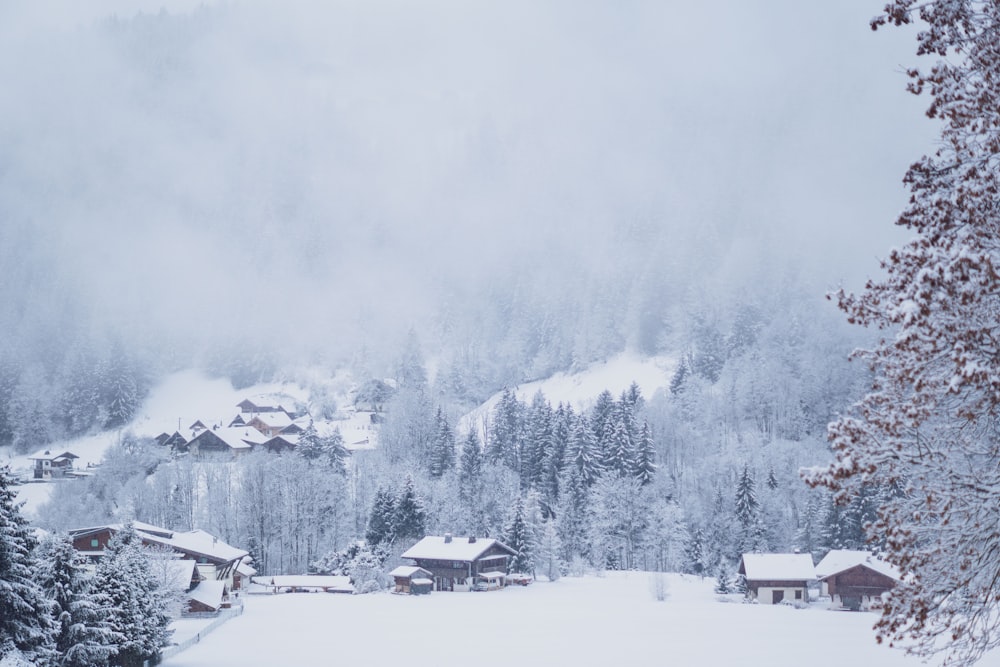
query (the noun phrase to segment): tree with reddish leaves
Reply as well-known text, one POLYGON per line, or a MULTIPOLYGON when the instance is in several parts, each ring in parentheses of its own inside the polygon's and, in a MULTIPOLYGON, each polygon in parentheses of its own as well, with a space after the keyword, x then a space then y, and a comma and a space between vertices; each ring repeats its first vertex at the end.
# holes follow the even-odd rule
POLYGON ((905 578, 888 599, 876 627, 877 638, 923 656, 944 653, 948 665, 970 665, 1000 642, 1000 272, 1000 4, 994 0, 894 0, 872 22, 873 29, 891 25, 920 24, 917 53, 934 61, 930 68, 909 70, 909 90, 930 97, 928 116, 941 122, 940 148, 911 165, 904 179, 912 195, 897 223, 914 233, 913 238, 883 261, 884 278, 869 281, 862 293, 834 295, 851 322, 880 329, 884 335, 874 348, 856 353, 875 371, 871 392, 828 429, 836 460, 828 468, 807 473, 807 482, 832 488, 841 504, 871 487, 896 489, 884 498, 876 520, 867 524, 868 537, 885 545, 885 557, 901 569, 905 578))

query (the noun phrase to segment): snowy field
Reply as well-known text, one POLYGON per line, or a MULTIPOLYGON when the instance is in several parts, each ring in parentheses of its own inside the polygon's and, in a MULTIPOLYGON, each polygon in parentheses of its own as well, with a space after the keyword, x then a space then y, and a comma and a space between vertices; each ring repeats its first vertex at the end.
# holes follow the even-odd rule
MULTIPOLYGON (((245 614, 228 622, 194 646, 162 663, 166 667, 271 667, 275 665, 317 666, 330 664, 489 667, 548 664, 575 665, 767 665, 771 667, 916 666, 923 663, 898 651, 877 645, 870 629, 876 618, 874 614, 830 611, 816 606, 801 610, 790 607, 723 603, 710 591, 714 581, 667 574, 668 599, 656 602, 646 573, 611 573, 603 577, 569 578, 487 593, 434 593, 428 596, 305 594, 247 596, 245 614)), ((982 667, 1000 666, 1000 654, 983 659, 982 667)))

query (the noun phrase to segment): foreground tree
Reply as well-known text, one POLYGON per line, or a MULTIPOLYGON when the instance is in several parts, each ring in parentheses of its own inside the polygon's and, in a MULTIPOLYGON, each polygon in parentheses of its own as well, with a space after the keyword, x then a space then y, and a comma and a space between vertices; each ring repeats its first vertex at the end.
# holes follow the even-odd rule
POLYGON ((167 629, 170 619, 165 612, 165 601, 146 554, 142 551, 141 540, 129 523, 109 541, 104 555, 97 565, 94 586, 96 604, 106 610, 105 621, 118 638, 109 664, 124 667, 139 667, 147 660, 155 661, 171 634, 167 629))
POLYGON ((1000 369, 1000 91, 1000 2, 979 0, 893 0, 873 22, 872 27, 924 23, 917 37, 919 54, 936 58, 930 70, 911 70, 909 88, 915 94, 930 93, 928 116, 943 122, 939 150, 913 164, 905 176, 912 198, 897 222, 916 236, 882 263, 886 277, 869 283, 860 295, 837 294, 840 305, 852 322, 888 331, 876 347, 861 354, 876 372, 872 390, 848 415, 831 424, 830 435, 836 459, 828 469, 808 474, 808 481, 834 489, 838 502, 847 503, 872 481, 900 490, 882 502, 876 521, 866 524, 870 538, 884 539, 887 559, 902 569, 905 578, 886 603, 876 629, 879 640, 906 644, 909 651, 925 656, 945 651, 949 665, 969 665, 1000 643, 1000 599, 995 592, 1000 566, 1000 369))
POLYGON ((8 467, 4 466, 0 468, 0 661, 8 653, 19 651, 28 659, 43 665, 51 655, 53 624, 49 609, 49 602, 34 578, 32 554, 36 543, 27 521, 20 513, 20 506, 14 502, 13 478, 8 467))

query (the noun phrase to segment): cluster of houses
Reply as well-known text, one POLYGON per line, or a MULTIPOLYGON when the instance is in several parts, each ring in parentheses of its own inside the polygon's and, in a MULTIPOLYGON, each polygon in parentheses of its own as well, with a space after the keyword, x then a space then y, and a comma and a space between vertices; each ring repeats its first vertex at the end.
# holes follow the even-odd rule
POLYGON ((891 590, 902 579, 899 571, 890 564, 864 551, 844 550, 832 550, 815 566, 810 554, 775 554, 749 553, 742 556, 738 572, 745 577, 748 598, 764 604, 776 604, 784 602, 809 602, 809 588, 818 586, 818 595, 830 597, 832 607, 856 610, 878 607, 882 594, 891 590))
POLYGON ((199 419, 190 424, 187 437, 178 430, 171 433, 160 433, 155 439, 158 444, 180 454, 187 453, 198 456, 214 453, 224 453, 232 455, 239 455, 250 451, 256 447, 263 447, 271 451, 293 449, 297 444, 299 436, 305 431, 311 421, 309 415, 300 415, 278 404, 273 404, 245 399, 237 405, 240 411, 227 425, 214 424, 210 427, 203 421, 199 419))
MULTIPOLYGON (((175 531, 140 522, 133 522, 134 530, 144 546, 158 550, 163 557, 155 562, 162 564, 162 572, 153 572, 164 578, 166 584, 175 588, 184 598, 182 614, 215 613, 232 605, 233 594, 245 589, 256 572, 247 551, 234 547, 201 530, 175 531)), ((75 549, 95 563, 104 556, 109 540, 124 527, 121 523, 69 530, 75 549)))

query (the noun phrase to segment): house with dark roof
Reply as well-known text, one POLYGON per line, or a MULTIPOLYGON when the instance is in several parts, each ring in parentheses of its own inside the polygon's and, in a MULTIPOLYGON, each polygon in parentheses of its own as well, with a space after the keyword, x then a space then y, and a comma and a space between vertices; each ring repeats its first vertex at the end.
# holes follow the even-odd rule
POLYGON ((833 606, 857 611, 879 606, 883 594, 893 589, 901 580, 901 575, 898 569, 866 551, 844 550, 831 550, 816 567, 816 572, 820 582, 820 591, 822 595, 829 595, 833 606))
POLYGON ((763 604, 775 604, 785 601, 808 603, 808 585, 816 580, 816 574, 811 555, 795 553, 747 553, 742 555, 738 572, 746 578, 747 597, 763 604))
POLYGON ((426 536, 402 554, 402 558, 413 560, 417 566, 430 573, 436 591, 469 591, 476 582, 501 579, 506 575, 510 558, 515 555, 513 549, 493 538, 461 537, 446 534, 442 536, 426 536))

